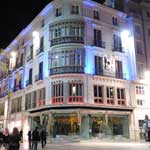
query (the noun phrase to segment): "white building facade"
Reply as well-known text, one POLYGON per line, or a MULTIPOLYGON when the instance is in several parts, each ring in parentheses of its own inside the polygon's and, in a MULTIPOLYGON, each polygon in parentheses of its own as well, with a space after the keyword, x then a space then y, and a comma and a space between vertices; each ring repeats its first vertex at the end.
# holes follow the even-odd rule
POLYGON ((149 88, 149 84, 145 83, 139 79, 139 70, 138 62, 143 63, 146 70, 146 52, 143 56, 137 56, 136 49, 136 41, 144 41, 142 36, 136 38, 135 31, 135 18, 124 13, 106 6, 97 3, 90 0, 55 0, 47 5, 37 16, 10 44, 6 49, 7 53, 10 57, 9 66, 11 69, 9 77, 3 70, 0 73, 0 92, 1 96, 0 105, 0 122, 2 127, 8 126, 11 130, 14 126, 23 129, 26 138, 28 130, 37 126, 45 126, 50 136, 57 137, 57 135, 74 136, 78 136, 84 139, 95 138, 115 138, 119 137, 131 139, 140 139, 141 131, 138 123, 144 121, 144 115, 150 113, 150 103, 148 99, 150 95, 149 88), (145 106, 139 106, 144 96, 145 106))

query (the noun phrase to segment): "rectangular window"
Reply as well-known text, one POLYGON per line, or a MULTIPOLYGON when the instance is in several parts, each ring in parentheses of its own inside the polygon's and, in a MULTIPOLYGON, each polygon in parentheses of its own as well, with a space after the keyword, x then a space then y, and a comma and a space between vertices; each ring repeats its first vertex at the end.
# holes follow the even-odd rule
POLYGON ((148 30, 148 35, 150 38, 150 27, 148 30))
POLYGON ((141 41, 137 41, 136 44, 137 54, 143 55, 143 53, 142 42, 141 41))
POLYGON ((31 93, 27 94, 26 93, 25 100, 25 110, 31 109, 32 107, 32 102, 31 93))
POLYGON ((100 86, 94 85, 94 102, 100 104, 104 103, 103 102, 103 86, 100 86))
POLYGON ((45 105, 45 88, 41 88, 43 89, 39 89, 37 92, 37 107, 39 107, 45 105))
POLYGON ((140 35, 141 35, 141 27, 138 25, 136 25, 135 28, 135 34, 140 35))
POLYGON ((148 11, 146 11, 146 14, 149 19, 150 17, 150 12, 148 11))
POLYGON ((83 103, 83 83, 73 82, 75 83, 69 83, 69 97, 68 102, 71 103, 83 103))
POLYGON ((116 78, 123 79, 123 69, 122 62, 117 60, 115 62, 115 68, 116 74, 116 78))
POLYGON ((62 8, 56 8, 56 15, 55 16, 57 17, 62 15, 62 8))
POLYGON ((112 17, 112 24, 116 26, 118 25, 118 19, 116 17, 112 17))
POLYGON ((64 100, 64 84, 63 83, 59 83, 57 84, 52 84, 52 104, 62 104, 64 100))
POLYGON ((94 10, 93 13, 93 18, 95 19, 99 19, 99 11, 94 10))
POLYGON ((4 110, 5 106, 4 103, 1 103, 0 106, 0 116, 4 115, 4 110))
POLYGON ((94 46, 95 46, 103 48, 105 48, 105 44, 106 43, 102 42, 101 30, 94 29, 94 44, 93 42, 94 46))
POLYGON ((30 68, 29 73, 29 84, 32 84, 32 68, 30 68))
POLYGON ((39 80, 43 80, 43 62, 40 62, 39 67, 39 80))
POLYGON ((145 94, 145 90, 143 86, 136 86, 136 94, 143 95, 145 94))
POLYGON ((125 89, 121 88, 117 88, 117 95, 118 105, 125 105, 125 89))
POLYGON ((40 39, 40 52, 43 52, 44 50, 44 37, 43 35, 40 39))
POLYGON ((142 99, 137 99, 137 105, 139 106, 143 106, 144 102, 144 100, 142 99))
POLYGON ((22 108, 22 97, 19 97, 12 100, 12 105, 11 112, 14 113, 21 112, 22 108))
POLYGON ((137 70, 139 79, 144 79, 144 67, 145 69, 144 64, 137 64, 137 70))
POLYGON ((106 87, 107 97, 107 104, 112 104, 113 106, 114 102, 114 88, 112 87, 106 87))
POLYGON ((79 14, 79 6, 75 5, 72 5, 71 14, 79 14))
POLYGON ((45 20, 43 18, 41 22, 41 27, 44 27, 45 25, 45 20))
POLYGON ((103 75, 103 58, 98 56, 95 56, 95 74, 98 75, 103 75))
POLYGON ((35 108, 37 103, 37 91, 33 91, 35 92, 32 92, 32 100, 33 98, 32 103, 32 108, 35 108))
POLYGON ((122 47, 121 37, 118 35, 114 34, 113 36, 114 42, 114 46, 113 51, 123 52, 122 47))

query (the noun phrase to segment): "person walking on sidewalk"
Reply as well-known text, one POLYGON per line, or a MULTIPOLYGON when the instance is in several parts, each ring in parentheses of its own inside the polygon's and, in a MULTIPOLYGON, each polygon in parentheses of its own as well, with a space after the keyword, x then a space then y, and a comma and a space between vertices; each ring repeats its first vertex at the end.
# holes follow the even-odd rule
POLYGON ((46 143, 46 130, 43 126, 43 128, 40 134, 41 140, 42 149, 45 147, 46 143))
POLYGON ((3 133, 3 145, 5 148, 7 150, 9 149, 9 146, 10 136, 8 128, 6 128, 3 133))
POLYGON ((28 135, 29 148, 29 150, 33 149, 32 148, 32 134, 31 130, 29 130, 27 135, 28 135))
POLYGON ((32 148, 33 150, 37 150, 38 144, 39 140, 40 142, 40 137, 38 129, 38 127, 36 127, 34 131, 32 133, 32 148))
POLYGON ((13 132, 10 136, 9 146, 9 150, 19 150, 20 146, 20 144, 21 138, 18 130, 15 126, 13 129, 13 132))

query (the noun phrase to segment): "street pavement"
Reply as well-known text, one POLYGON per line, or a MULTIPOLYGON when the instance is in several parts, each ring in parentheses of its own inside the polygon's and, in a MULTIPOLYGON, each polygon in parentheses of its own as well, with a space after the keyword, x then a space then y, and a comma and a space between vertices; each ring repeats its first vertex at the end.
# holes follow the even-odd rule
MULTIPOLYGON (((150 143, 140 142, 102 142, 86 141, 80 141, 82 142, 70 143, 62 143, 64 142, 56 143, 51 143, 49 142, 44 149, 45 150, 150 150, 150 143)), ((38 150, 42 150, 41 145, 41 143, 39 143, 38 148, 38 150)), ((23 148, 22 146, 21 150, 28 150, 27 148, 23 148)))

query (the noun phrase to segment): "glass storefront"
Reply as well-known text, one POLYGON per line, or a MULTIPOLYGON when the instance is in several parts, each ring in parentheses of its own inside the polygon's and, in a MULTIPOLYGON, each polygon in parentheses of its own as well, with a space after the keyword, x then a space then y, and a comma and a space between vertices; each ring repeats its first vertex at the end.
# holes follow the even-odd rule
POLYGON ((57 115, 53 116, 53 122, 54 120, 53 127, 53 136, 56 137, 56 135, 75 135, 79 134, 78 118, 79 117, 75 114, 71 115, 60 115, 62 116, 57 115))

